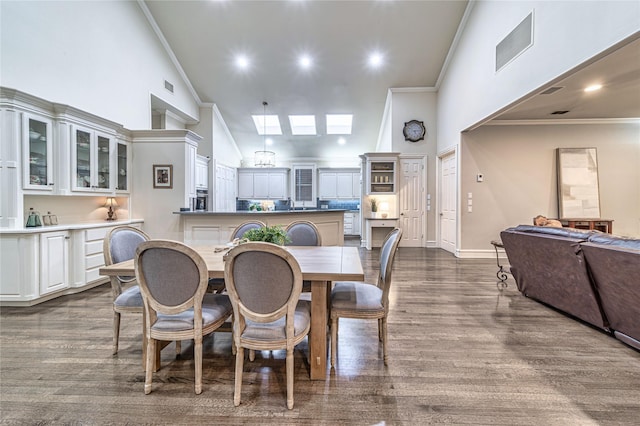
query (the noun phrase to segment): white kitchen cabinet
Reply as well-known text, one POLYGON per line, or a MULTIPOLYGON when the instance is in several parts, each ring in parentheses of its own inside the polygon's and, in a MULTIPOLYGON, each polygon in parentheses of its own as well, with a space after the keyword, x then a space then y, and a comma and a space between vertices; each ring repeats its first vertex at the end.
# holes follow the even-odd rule
POLYGON ((39 295, 42 296, 52 292, 65 289, 70 286, 69 279, 69 231, 58 231, 56 232, 47 232, 40 234, 40 288, 39 295))
POLYGON ((316 169, 315 164, 308 163, 310 164, 293 164, 292 169, 292 202, 295 207, 310 207, 315 208, 317 205, 315 183, 316 169))
POLYGON ((360 235, 360 212, 344 212, 344 235, 360 235))
POLYGON ((238 199, 245 199, 276 200, 283 200, 289 198, 288 187, 288 180, 289 168, 272 168, 268 169, 256 168, 240 168, 237 173, 238 179, 238 199))
POLYGON ((318 198, 322 200, 349 199, 359 199, 361 194, 360 187, 360 173, 359 169, 319 169, 318 198))
POLYGON ((195 185, 196 189, 208 189, 208 168, 209 158, 201 155, 196 155, 195 174, 195 185))
POLYGON ((86 127, 74 126, 72 134, 71 164, 73 172, 71 185, 73 191, 94 192, 112 192, 115 187, 115 179, 112 184, 112 161, 114 150, 114 139, 111 135, 86 127))
POLYGON ((215 212, 232 212, 236 211, 236 168, 231 167, 220 164, 216 164, 215 169, 215 195, 215 212))
POLYGON ((189 199, 196 198, 196 171, 197 145, 185 144, 185 192, 187 199, 187 204, 189 199))
POLYGON ((353 214, 353 235, 361 235, 361 217, 360 212, 352 212, 353 214))
POLYGON ((37 115, 25 113, 23 119, 22 133, 23 145, 23 188, 27 190, 38 190, 51 191, 54 189, 53 134, 53 120, 37 115))

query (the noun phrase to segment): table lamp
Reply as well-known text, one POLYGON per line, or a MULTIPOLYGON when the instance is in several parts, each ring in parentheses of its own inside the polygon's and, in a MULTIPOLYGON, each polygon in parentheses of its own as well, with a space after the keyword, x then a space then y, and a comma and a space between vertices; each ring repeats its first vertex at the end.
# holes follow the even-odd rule
POLYGON ((118 207, 118 205, 114 197, 107 197, 105 202, 104 207, 108 207, 108 213, 107 211, 108 216, 106 220, 111 221, 116 220, 116 216, 114 211, 114 207, 118 207))
POLYGON ((382 218, 387 218, 389 210, 389 203, 387 202, 381 202, 380 205, 380 209, 382 218))

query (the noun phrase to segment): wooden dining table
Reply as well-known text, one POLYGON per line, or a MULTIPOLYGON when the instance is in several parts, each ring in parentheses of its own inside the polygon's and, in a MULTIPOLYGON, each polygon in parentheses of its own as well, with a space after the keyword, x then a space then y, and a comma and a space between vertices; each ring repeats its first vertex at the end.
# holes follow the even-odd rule
MULTIPOLYGON (((315 380, 326 380, 327 354, 328 298, 331 281, 364 281, 364 274, 357 247, 331 246, 286 246, 285 248, 293 255, 300 265, 303 280, 311 281, 311 328, 309 336, 310 368, 310 379, 315 380)), ((206 262, 210 278, 224 278, 224 257, 228 248, 224 246, 193 246, 206 262)), ((100 268, 98 274, 111 277, 135 275, 134 260, 130 260, 100 268)), ((143 342, 143 354, 146 346, 143 342)))

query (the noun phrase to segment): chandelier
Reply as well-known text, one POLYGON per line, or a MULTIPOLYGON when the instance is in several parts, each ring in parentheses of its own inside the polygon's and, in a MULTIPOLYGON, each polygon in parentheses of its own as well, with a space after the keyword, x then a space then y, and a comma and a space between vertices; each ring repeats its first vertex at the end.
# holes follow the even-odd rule
POLYGON ((275 153, 272 151, 266 151, 266 108, 269 104, 265 101, 263 101, 263 150, 259 151, 255 151, 254 158, 254 167, 275 167, 275 153))

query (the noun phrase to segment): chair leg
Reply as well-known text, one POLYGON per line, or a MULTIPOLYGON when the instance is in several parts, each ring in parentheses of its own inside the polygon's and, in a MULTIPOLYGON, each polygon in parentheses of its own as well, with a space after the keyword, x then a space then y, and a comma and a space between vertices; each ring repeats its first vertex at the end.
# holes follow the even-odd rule
POLYGON ((338 317, 333 317, 331 327, 331 365, 332 369, 335 365, 336 359, 337 346, 338 324, 338 317))
POLYGON ((294 397, 293 393, 294 377, 294 363, 293 348, 287 349, 286 360, 286 370, 287 392, 287 405, 288 409, 292 409, 294 405, 294 397))
POLYGON ((243 370, 244 354, 244 348, 240 346, 237 347, 236 358, 235 385, 234 390, 234 406, 239 406, 241 399, 242 374, 243 370))
POLYGON ((176 352, 176 356, 182 355, 181 354, 181 342, 180 340, 176 340, 175 344, 176 352))
POLYGON ((252 363, 255 359, 255 351, 254 349, 250 349, 249 352, 249 359, 252 363))
MULTIPOLYGON (((201 394, 202 390, 202 361, 203 357, 202 350, 203 343, 202 342, 202 336, 195 336, 194 342, 195 362, 195 394, 201 394)), ((178 344, 179 340, 175 343, 178 344)))
POLYGON ((382 331, 383 325, 383 321, 382 319, 378 319, 378 333, 379 341, 383 341, 383 329, 382 331))
POLYGON ((118 350, 119 338, 120 322, 121 314, 118 312, 114 312, 113 333, 113 355, 117 354, 118 350))
POLYGON ((382 334, 383 354, 383 358, 384 364, 386 367, 388 359, 387 352, 387 318, 385 317, 380 320, 382 324, 382 334))
POLYGON ((148 338, 147 345, 146 373, 145 380, 144 393, 148 395, 151 391, 152 385, 152 379, 154 366, 156 341, 152 338, 148 338))

